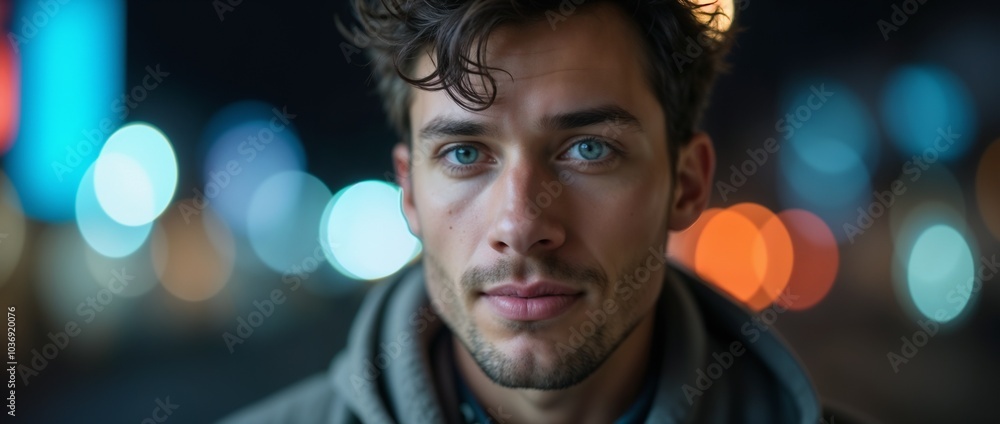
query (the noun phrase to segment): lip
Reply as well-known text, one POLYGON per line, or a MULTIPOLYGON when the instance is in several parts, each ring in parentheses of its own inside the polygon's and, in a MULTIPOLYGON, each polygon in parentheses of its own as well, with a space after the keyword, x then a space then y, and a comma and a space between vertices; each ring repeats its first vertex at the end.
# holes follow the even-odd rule
POLYGON ((526 284, 509 284, 493 288, 483 293, 483 298, 494 313, 503 318, 514 321, 537 321, 555 318, 570 309, 582 295, 581 291, 555 284, 544 282, 526 284))

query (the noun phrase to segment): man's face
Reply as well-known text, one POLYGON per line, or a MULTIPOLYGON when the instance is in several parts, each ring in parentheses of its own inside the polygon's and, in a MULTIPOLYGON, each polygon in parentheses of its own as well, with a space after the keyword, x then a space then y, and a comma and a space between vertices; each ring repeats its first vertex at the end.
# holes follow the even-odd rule
MULTIPOLYGON (((404 182, 404 210, 412 231, 422 239, 428 291, 438 312, 487 375, 497 383, 509 387, 556 389, 572 386, 589 376, 653 309, 662 285, 663 268, 653 252, 664 252, 670 211, 674 205, 664 112, 653 93, 644 70, 640 40, 619 9, 602 5, 578 11, 553 29, 548 22, 498 28, 490 37, 485 63, 510 73, 493 72, 499 86, 496 102, 483 112, 466 112, 443 91, 414 90, 410 109, 412 149, 400 146, 395 153, 397 170, 411 179, 404 182)), ((434 65, 426 55, 417 66, 418 77, 430 73, 434 65)))

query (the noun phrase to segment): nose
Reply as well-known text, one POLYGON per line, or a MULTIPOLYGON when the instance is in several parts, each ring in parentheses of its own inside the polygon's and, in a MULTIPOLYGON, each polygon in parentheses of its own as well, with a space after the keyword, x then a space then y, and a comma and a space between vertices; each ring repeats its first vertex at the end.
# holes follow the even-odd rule
POLYGON ((490 188, 495 212, 489 235, 490 246, 499 253, 506 255, 538 256, 564 245, 566 234, 565 226, 559 216, 568 193, 561 182, 543 169, 525 163, 507 167, 490 188))

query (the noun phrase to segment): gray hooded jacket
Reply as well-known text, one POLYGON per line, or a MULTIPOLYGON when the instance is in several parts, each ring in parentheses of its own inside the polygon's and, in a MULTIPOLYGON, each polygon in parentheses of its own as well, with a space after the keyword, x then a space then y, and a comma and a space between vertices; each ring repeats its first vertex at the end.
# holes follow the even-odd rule
MULTIPOLYGON (((667 268, 665 282, 657 308, 658 368, 658 382, 645 423, 791 423, 814 424, 820 422, 821 408, 813 385, 797 359, 776 333, 753 315, 710 286, 673 265, 667 268)), ((226 423, 461 423, 457 391, 452 381, 442 377, 452 371, 445 355, 435 355, 431 345, 439 331, 449 331, 431 308, 424 283, 422 266, 418 264, 400 273, 399 278, 370 289, 353 324, 346 349, 335 357, 329 369, 222 420, 226 423)))

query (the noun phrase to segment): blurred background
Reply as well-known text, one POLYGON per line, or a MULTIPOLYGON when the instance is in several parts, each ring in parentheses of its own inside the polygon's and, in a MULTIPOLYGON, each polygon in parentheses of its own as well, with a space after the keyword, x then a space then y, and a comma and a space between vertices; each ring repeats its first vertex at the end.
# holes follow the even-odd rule
MULTIPOLYGON (((24 422, 137 422, 167 401, 178 406, 170 417, 179 422, 209 422, 326 367, 339 349, 365 290, 420 257, 420 244, 405 230, 389 158, 395 136, 386 122, 358 41, 345 39, 334 29, 335 16, 348 17, 347 2, 2 0, 0 8, 0 230, 0 306, 16 308, 17 415, 24 422)), ((779 329, 801 357, 826 401, 850 406, 884 422, 992 422, 1000 355, 1000 108, 1000 14, 995 2, 875 1, 805 2, 736 1, 744 28, 731 55, 732 71, 719 80, 705 123, 719 153, 712 208, 690 229, 672 237, 670 255, 734 296, 779 329)))

